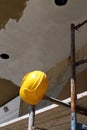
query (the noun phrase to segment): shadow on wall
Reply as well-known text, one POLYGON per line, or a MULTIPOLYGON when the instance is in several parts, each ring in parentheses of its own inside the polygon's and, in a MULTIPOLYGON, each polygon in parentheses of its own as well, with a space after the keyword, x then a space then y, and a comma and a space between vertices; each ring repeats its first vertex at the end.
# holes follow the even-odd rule
MULTIPOLYGON (((87 91, 87 67, 86 69, 80 72, 76 75, 76 93, 79 94, 84 92, 87 91)), ((70 79, 65 85, 63 89, 60 94, 59 94, 57 98, 61 100, 63 100, 70 97, 70 79)))
POLYGON ((0 0, 0 31, 3 27, 5 30, 6 25, 10 19, 12 19, 16 20, 17 23, 22 16, 23 14, 23 12, 27 4, 25 3, 29 0, 0 0))
POLYGON ((19 95, 19 87, 13 83, 9 80, 3 79, 0 78, 0 107, 6 103, 19 95))

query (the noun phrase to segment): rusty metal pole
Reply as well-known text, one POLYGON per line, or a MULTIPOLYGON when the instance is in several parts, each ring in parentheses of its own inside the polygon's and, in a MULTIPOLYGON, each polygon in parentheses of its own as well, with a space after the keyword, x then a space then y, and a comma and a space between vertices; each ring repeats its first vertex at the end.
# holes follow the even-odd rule
POLYGON ((76 77, 75 74, 76 76, 75 65, 75 25, 73 24, 71 24, 71 82, 70 80, 71 88, 71 130, 76 130, 76 77))
POLYGON ((28 130, 34 130, 34 126, 35 114, 35 106, 34 105, 30 105, 29 118, 28 126, 28 130))

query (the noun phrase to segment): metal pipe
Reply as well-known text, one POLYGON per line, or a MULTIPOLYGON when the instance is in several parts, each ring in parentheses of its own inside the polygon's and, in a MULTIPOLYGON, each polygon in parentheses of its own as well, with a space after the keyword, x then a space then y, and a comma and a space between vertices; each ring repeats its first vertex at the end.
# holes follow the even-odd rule
MULTIPOLYGON (((71 103, 66 103, 58 99, 51 97, 50 97, 46 95, 45 95, 43 99, 46 100, 47 100, 54 103, 58 105, 60 105, 64 106, 68 108, 71 108, 71 103)), ((84 107, 78 106, 76 104, 76 112, 80 114, 85 115, 87 116, 87 109, 83 108, 84 107)))
POLYGON ((87 19, 81 23, 77 24, 79 25, 74 26, 74 29, 78 30, 80 27, 87 23, 87 19))
POLYGON ((76 76, 75 65, 75 25, 73 24, 71 24, 71 81, 70 79, 71 87, 71 130, 76 130, 76 77, 75 74, 76 76))
POLYGON ((69 103, 65 103, 60 100, 56 99, 52 97, 49 97, 45 95, 43 99, 47 100, 59 105, 65 106, 70 108, 70 104, 69 103))
POLYGON ((87 62, 87 59, 82 59, 77 62, 75 64, 76 67, 87 62))
POLYGON ((34 105, 30 105, 29 114, 28 129, 29 130, 34 130, 34 126, 35 114, 35 106, 34 105))

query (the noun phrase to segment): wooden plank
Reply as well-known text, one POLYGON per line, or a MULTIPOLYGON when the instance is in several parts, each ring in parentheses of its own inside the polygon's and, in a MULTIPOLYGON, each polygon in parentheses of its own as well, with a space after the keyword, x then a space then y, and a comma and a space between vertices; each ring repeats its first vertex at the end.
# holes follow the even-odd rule
MULTIPOLYGON (((71 119, 70 109, 64 106, 59 106, 54 104, 52 105, 51 105, 40 110, 36 111, 35 122, 35 127, 42 128, 43 128, 43 130, 70 130, 70 117, 71 119)), ((28 122, 28 118, 28 114, 21 117, 10 121, 6 123, 1 124, 0 126, 0 130, 27 130, 28 122)), ((87 110, 87 90, 86 92, 78 95, 80 99, 78 99, 77 104, 80 106, 82 106, 86 108, 87 110)), ((87 116, 81 114, 77 114, 77 118, 78 122, 85 124, 87 123, 87 116)), ((66 102, 70 102, 70 98, 66 100, 63 101, 66 102)))

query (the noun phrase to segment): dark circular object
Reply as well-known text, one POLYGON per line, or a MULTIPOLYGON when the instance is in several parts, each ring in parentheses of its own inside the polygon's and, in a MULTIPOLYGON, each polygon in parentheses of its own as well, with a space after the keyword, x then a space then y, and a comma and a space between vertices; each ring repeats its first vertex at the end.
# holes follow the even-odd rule
POLYGON ((58 6, 62 6, 66 4, 68 0, 55 0, 55 4, 58 6))
POLYGON ((0 55, 1 58, 4 59, 9 59, 9 55, 4 53, 0 55))

